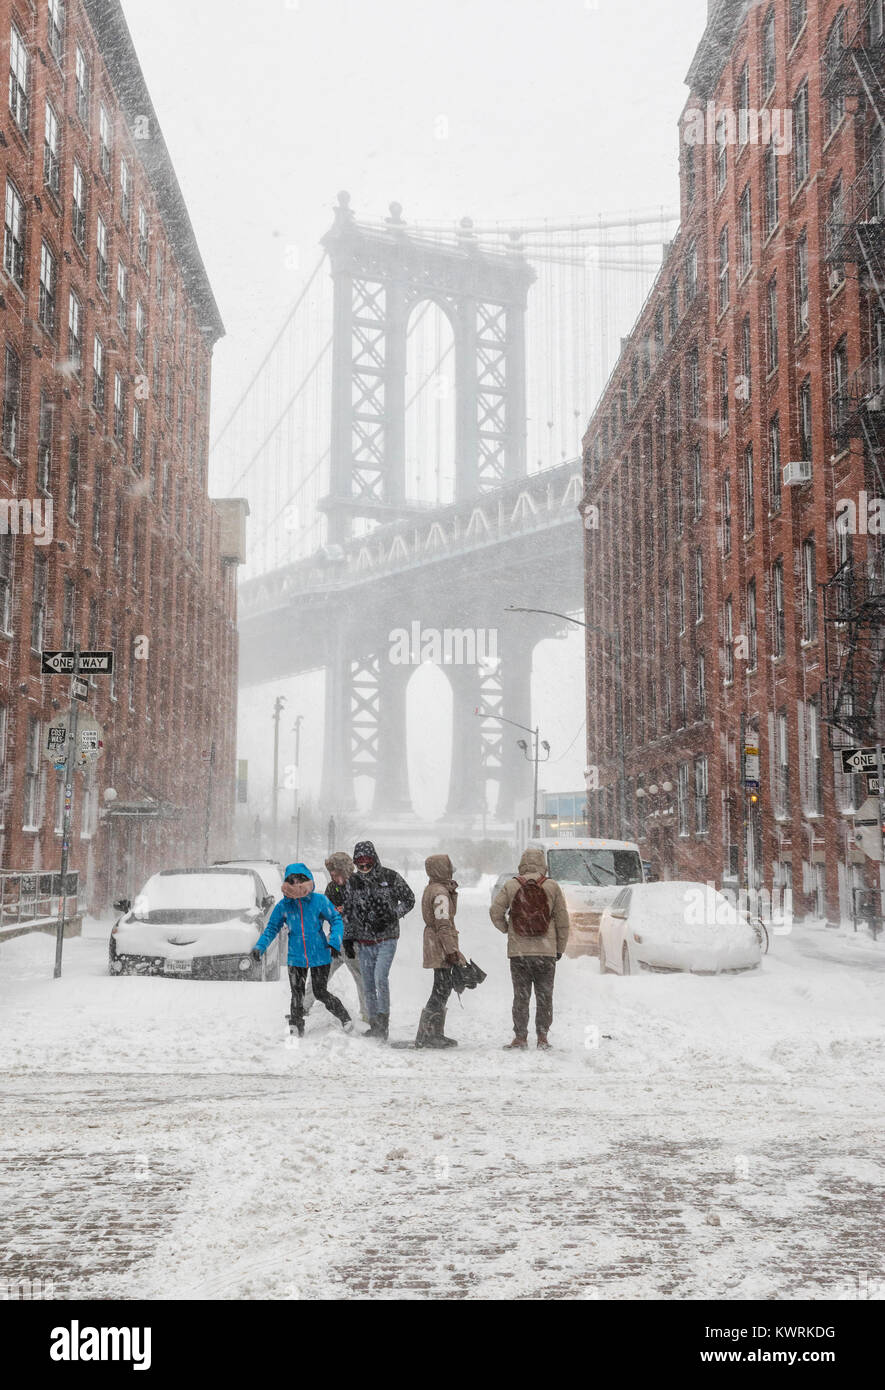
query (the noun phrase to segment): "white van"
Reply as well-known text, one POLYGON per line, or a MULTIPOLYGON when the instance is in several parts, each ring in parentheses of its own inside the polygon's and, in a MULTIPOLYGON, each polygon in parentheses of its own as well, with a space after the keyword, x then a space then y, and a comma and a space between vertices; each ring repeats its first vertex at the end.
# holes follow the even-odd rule
POLYGON ((547 875, 561 884, 569 912, 571 928, 566 954, 570 957, 598 954, 599 926, 603 911, 624 886, 644 882, 643 866, 638 845, 632 842, 614 840, 564 837, 533 840, 530 844, 544 849, 547 859, 547 875))

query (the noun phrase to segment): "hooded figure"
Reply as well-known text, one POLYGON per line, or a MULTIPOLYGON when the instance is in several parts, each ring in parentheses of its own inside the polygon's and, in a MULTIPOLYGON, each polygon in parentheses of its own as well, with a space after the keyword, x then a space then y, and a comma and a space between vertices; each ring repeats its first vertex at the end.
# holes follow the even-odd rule
POLYGON ((390 1004, 388 979, 400 932, 399 922, 414 906, 414 895, 405 880, 396 871, 381 865, 373 843, 364 841, 356 844, 353 855, 356 871, 348 881, 342 911, 345 918, 345 942, 355 942, 359 947, 359 960, 370 1023, 368 1035, 387 1040, 390 1004))
POLYGON ((314 997, 324 1003, 327 1009, 335 1015, 346 1029, 351 1027, 350 1017, 343 1005, 327 988, 332 958, 340 956, 343 934, 343 922, 340 913, 324 894, 316 892, 312 874, 304 863, 293 863, 286 867, 283 898, 275 907, 252 953, 259 958, 277 935, 285 921, 288 928, 288 965, 292 997, 291 1026, 301 1036, 304 1030, 304 996, 309 969, 314 997), (330 927, 328 939, 323 929, 324 922, 330 927))
MULTIPOLYGON (((329 880, 325 890, 326 897, 343 914, 347 883, 355 872, 354 862, 351 856, 342 850, 330 854, 324 861, 329 880)), ((358 995, 362 1022, 370 1022, 366 1008, 364 990, 358 958, 359 947, 354 941, 346 939, 346 924, 345 920, 344 958, 332 961, 330 979, 342 965, 346 966, 354 981, 358 995)), ((304 1009, 308 1012, 313 1002, 310 985, 308 985, 304 1009)))
POLYGON ((526 1048, 531 991, 535 993, 535 1018, 538 1048, 549 1048, 547 1035, 552 1022, 555 967, 567 944, 570 924, 567 906, 560 885, 546 876, 546 857, 542 848, 527 848, 520 859, 518 875, 503 884, 490 908, 490 917, 496 928, 506 935, 514 995, 513 1010, 514 1038, 508 1048, 526 1048))
POLYGON ((444 1033, 447 1002, 452 991, 452 966, 467 963, 459 948, 459 939, 455 921, 457 906, 457 885, 450 856, 436 853, 425 860, 428 882, 423 894, 421 908, 425 925, 423 941, 423 966, 434 971, 433 987, 427 1004, 422 1012, 415 1043, 416 1047, 443 1048, 457 1045, 456 1040, 447 1038, 444 1033))

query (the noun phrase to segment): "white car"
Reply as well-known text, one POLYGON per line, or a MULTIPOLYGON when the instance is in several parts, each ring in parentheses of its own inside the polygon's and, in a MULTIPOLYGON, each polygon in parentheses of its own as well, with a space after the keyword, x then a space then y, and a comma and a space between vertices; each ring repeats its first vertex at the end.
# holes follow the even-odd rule
POLYGON ((279 980, 282 948, 279 935, 257 964, 250 956, 277 900, 262 876, 251 867, 214 866, 198 869, 163 870, 151 877, 133 903, 125 898, 114 905, 122 913, 112 929, 109 945, 109 968, 111 975, 144 974, 206 979, 279 980))
POLYGON ((732 973, 760 967, 762 949, 754 928, 725 895, 709 885, 685 881, 639 883, 623 888, 602 913, 599 935, 600 971, 628 975, 641 970, 709 974, 732 973))

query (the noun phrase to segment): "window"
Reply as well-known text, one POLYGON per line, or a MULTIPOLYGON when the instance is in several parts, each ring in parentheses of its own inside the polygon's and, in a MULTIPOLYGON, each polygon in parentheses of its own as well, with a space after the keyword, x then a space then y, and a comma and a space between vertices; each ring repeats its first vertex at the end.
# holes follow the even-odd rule
POLYGON ((689 408, 691 421, 697 421, 700 416, 700 385, 699 354, 698 349, 695 345, 691 350, 688 357, 689 379, 689 408))
POLYGON ((114 372, 114 405, 113 428, 114 438, 118 443, 123 444, 125 430, 125 387, 123 377, 119 372, 114 372))
POLYGON ((118 490, 116 494, 114 518, 114 529, 112 551, 112 555, 114 567, 119 569, 121 565, 123 538, 123 506, 122 493, 118 490))
MULTIPOLYGON (((92 536, 92 542, 95 549, 100 549, 102 536, 103 502, 103 478, 100 466, 97 462, 95 468, 93 487, 92 536)), ((94 641, 90 640, 90 647, 94 649, 94 641)))
POLYGON ((702 459, 700 445, 695 445, 693 451, 693 489, 694 519, 699 518, 702 512, 703 500, 702 471, 702 459))
POLYGON ((696 622, 700 622, 704 615, 704 582, 702 549, 698 547, 695 553, 695 608, 696 622))
POLYGON ((80 445, 79 436, 73 432, 70 437, 68 468, 68 516, 73 525, 77 525, 79 512, 80 482, 80 445))
POLYGON ((157 303, 162 305, 164 294, 164 256, 162 248, 158 247, 156 252, 155 271, 155 288, 157 303))
POLYGON ((56 289, 57 269, 55 256, 45 241, 41 245, 38 315, 43 328, 50 334, 54 334, 56 318, 56 289))
POLYGON ((709 829, 708 812, 708 761, 706 757, 696 758, 694 765, 695 779, 695 832, 698 836, 707 834, 709 829))
POLYGON ((751 580, 747 586, 747 636, 748 658, 748 671, 755 671, 758 663, 758 626, 756 585, 755 580, 751 580))
MULTIPOLYGON (((14 545, 13 537, 7 533, 0 532, 0 631, 9 634, 13 608, 14 545)), ((4 749, 0 748, 0 754, 4 749)))
POLYGON ((104 344, 97 333, 94 339, 93 366, 93 405, 100 413, 104 413, 105 403, 105 383, 104 344))
POLYGON ((89 603, 88 644, 89 650, 94 650, 98 648, 99 634, 98 607, 97 599, 92 598, 89 603))
POLYGON ((655 313, 654 326, 655 360, 659 359, 663 350, 665 339, 665 319, 663 306, 655 313))
POLYGON ((107 226, 99 213, 96 224, 97 282, 102 293, 107 297, 109 286, 108 239, 107 226))
POLYGON ((683 485, 681 472, 677 471, 674 478, 674 495, 676 518, 676 531, 677 535, 681 535, 683 531, 684 521, 683 485))
POLYGON ((781 511, 782 499, 782 480, 780 438, 779 415, 776 414, 769 422, 768 433, 770 509, 773 514, 781 511))
POLYGON ((179 443, 183 442, 183 394, 180 389, 177 394, 176 429, 177 438, 179 443))
POLYGON ((741 379, 739 385, 740 389, 736 394, 743 404, 747 404, 751 400, 752 390, 752 344, 751 321, 748 314, 742 322, 741 335, 741 379))
POLYGON ((682 763, 678 765, 677 782, 677 814, 678 834, 683 837, 688 836, 689 832, 689 763, 682 763))
POLYGON ((785 650, 785 617, 784 594, 784 567, 782 558, 779 558, 772 567, 772 654, 775 659, 783 657, 785 650))
POLYGON ((62 619, 62 648, 69 651, 74 646, 75 624, 75 587, 72 579, 66 578, 64 583, 62 619))
POLYGON ((761 75, 763 99, 769 97, 775 87, 776 79, 776 54, 775 15, 772 7, 765 19, 762 30, 762 71, 761 75))
POLYGON ((678 277, 675 276, 669 287, 669 332, 671 337, 676 333, 679 323, 679 284, 678 277))
POLYGON ((832 428, 834 432, 841 428, 848 413, 849 405, 846 388, 848 374, 846 341, 844 336, 833 350, 831 357, 831 389, 832 411, 832 428))
POLYGON ((806 79, 801 85, 793 99, 793 189, 798 190, 808 177, 809 171, 808 84, 806 79))
POLYGON ((688 723, 688 688, 687 669, 684 662, 680 664, 679 687, 680 711, 680 727, 685 728, 688 723))
POLYGON ((820 734, 820 712, 817 698, 804 702, 804 714, 802 736, 804 756, 802 760, 805 784, 804 808, 806 815, 818 815, 821 810, 821 757, 820 734))
POLYGON ((812 419, 811 380, 808 376, 800 386, 799 395, 799 441, 802 460, 811 461, 813 457, 812 434, 812 419))
POLYGON ((135 311, 135 351, 138 362, 144 367, 146 351, 146 335, 147 327, 144 306, 141 300, 137 300, 135 311))
POLYGON ((802 542, 802 585, 803 607, 803 640, 807 642, 815 640, 817 636, 817 594, 816 571, 816 551, 814 538, 810 537, 802 542))
POLYGON ((764 233, 766 238, 770 237, 778 225, 779 217, 779 190, 778 155, 773 144, 769 142, 766 147, 763 164, 764 214, 764 233))
POLYGON ((39 490, 46 493, 51 492, 52 470, 52 446, 54 406, 46 390, 41 390, 39 408, 37 463, 37 485, 39 490))
POLYGON ((766 353, 767 367, 769 375, 776 370, 779 364, 778 305, 778 297, 776 275, 768 283, 766 293, 766 353))
MULTIPOLYGON (((844 223, 844 211, 843 204, 844 198, 843 179, 841 171, 831 186, 829 193, 829 214, 828 218, 829 228, 828 244, 832 245, 833 235, 833 229, 844 223)), ((831 292, 835 292, 845 281, 845 270, 843 261, 831 261, 831 266, 829 274, 829 283, 831 292)))
POLYGON ((685 260, 686 298, 686 302, 690 303, 696 296, 698 287, 698 255, 696 242, 692 241, 689 246, 685 260))
POLYGON ((725 682, 731 684, 734 680, 734 635, 733 600, 730 596, 726 602, 724 612, 724 662, 725 682))
POLYGON ((693 143, 685 142, 683 146, 683 159, 684 181, 686 201, 689 206, 694 202, 697 186, 695 148, 693 143))
POLYGON ((738 124, 738 134, 739 142, 742 147, 748 143, 749 137, 750 82, 749 66, 746 62, 740 73, 737 86, 738 124))
POLYGON ((57 197, 60 189, 59 127, 56 113, 51 104, 47 101, 45 107, 44 140, 44 160, 43 177, 45 186, 57 197))
POLYGON ((127 301, 128 289, 128 270, 122 261, 118 261, 117 288, 117 322, 122 333, 128 334, 128 305, 127 301))
POLYGON ((90 81, 89 67, 82 49, 78 44, 75 55, 75 72, 76 106, 78 116, 84 127, 89 125, 89 103, 90 81))
POLYGON ((168 455, 163 457, 162 472, 162 480, 161 503, 163 512, 168 515, 170 509, 171 495, 171 470, 168 455))
POLYGON ((5 353, 3 416, 3 450, 18 463, 21 454, 22 446, 20 423, 21 393, 21 364, 19 355, 7 344, 5 353))
POLYGON ((805 26, 807 14, 807 0, 789 0, 790 8, 790 24, 789 35, 791 43, 797 38, 805 26))
POLYGON ((146 268, 148 264, 149 252, 149 223, 147 211, 143 205, 139 203, 138 218, 138 255, 140 263, 146 268))
POLYGON ((30 830, 39 830, 42 818, 40 790, 41 776, 41 727, 39 719, 29 718, 26 751, 23 808, 23 828, 30 830))
POLYGON ((177 296, 175 286, 170 283, 167 298, 167 333, 174 338, 175 328, 176 302, 177 296))
POLYGON ((728 356, 727 352, 723 352, 720 357, 719 383, 720 405, 720 436, 723 437, 728 433, 730 421, 730 410, 729 393, 730 385, 728 356))
POLYGON ((82 329, 83 313, 82 304, 77 294, 72 290, 69 295, 68 340, 68 355, 71 365, 78 374, 82 371, 82 329))
POLYGON ((662 611, 662 616, 663 638, 665 646, 669 644, 670 638, 670 585, 668 580, 664 587, 662 611))
POLYGON ((796 244, 795 257, 796 319, 796 335, 801 337, 809 328, 809 285, 808 262, 808 243, 807 232, 803 231, 796 244))
POLYGON ((81 249, 85 247, 86 235, 86 197, 84 177, 81 167, 76 161, 73 166, 72 223, 72 232, 75 240, 81 249))
POLYGON ((173 374, 172 367, 167 364, 165 376, 164 412, 167 422, 171 422, 172 415, 173 395, 173 374))
POLYGON ((723 480, 723 554, 727 556, 731 553, 732 535, 732 520, 730 474, 726 473, 723 480))
POLYGON ((41 653, 44 644, 47 598, 47 558, 43 555, 36 555, 34 562, 32 608, 31 617, 31 649, 41 653))
POLYGON ((11 27, 9 53, 10 70, 9 75, 9 106, 12 116, 23 133, 27 136, 29 127, 29 57, 22 37, 16 25, 12 23, 11 27))
POLYGON ((739 211, 740 243, 740 279, 745 278, 751 270, 753 261, 752 228, 752 205, 750 184, 748 184, 741 195, 739 211))
POLYGON ((718 247, 718 311, 721 315, 728 307, 730 300, 729 273, 729 229, 726 225, 720 232, 718 247))
POLYGON ((120 208, 122 222, 128 227, 130 217, 131 197, 131 182, 128 162, 121 157, 120 166, 120 208))
MULTIPOLYGON (((845 12, 843 8, 837 15, 831 27, 826 41, 825 56, 827 70, 832 71, 838 63, 842 51, 845 45, 845 12)), ((831 135, 839 125, 845 113, 845 94, 837 84, 830 92, 827 102, 827 136, 831 135)))
POLYGON ((684 570, 681 566, 678 574, 677 597, 677 607, 678 629, 679 635, 684 635, 686 624, 686 596, 685 575, 684 570))
POLYGON ((64 37, 64 0, 48 0, 48 44, 54 56, 60 61, 63 57, 64 37))
POLYGON ((776 712, 774 730, 774 759, 775 765, 774 794, 775 815, 781 818, 786 818, 790 811, 789 776, 789 748, 787 714, 785 709, 781 709, 776 712))
POLYGON ((142 410, 139 405, 135 405, 133 409, 132 440, 132 465, 135 471, 140 474, 143 470, 144 430, 144 419, 142 410))
POLYGON ((755 529, 755 498, 753 446, 748 444, 744 452, 743 480, 744 484, 744 527, 745 535, 751 535, 755 529))
POLYGON ((728 172, 728 113, 722 112, 717 121, 715 135, 716 148, 715 157, 715 168, 716 190, 717 195, 722 193, 726 185, 728 172))
POLYGON ((682 400, 681 381, 678 373, 673 379, 671 386, 670 399, 670 418, 673 437, 675 442, 680 443, 682 436, 682 400))
POLYGON ((25 223, 24 205, 14 184, 7 179, 6 188, 4 254, 4 268, 7 274, 19 288, 24 288, 24 245, 25 223))
POLYGON ((135 712, 135 676, 137 663, 136 658, 136 640, 134 636, 130 638, 129 649, 129 658, 127 688, 127 698, 128 708, 130 712, 135 712))
POLYGON ((109 116, 106 108, 103 103, 99 103, 99 159, 101 170, 106 180, 110 181, 112 164, 111 145, 111 128, 109 116))

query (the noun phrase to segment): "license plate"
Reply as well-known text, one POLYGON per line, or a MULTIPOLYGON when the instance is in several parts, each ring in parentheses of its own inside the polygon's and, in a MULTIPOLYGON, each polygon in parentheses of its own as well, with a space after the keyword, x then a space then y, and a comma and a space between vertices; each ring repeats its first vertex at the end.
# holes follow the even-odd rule
POLYGON ((163 965, 163 973, 174 975, 187 975, 192 974, 193 968, 193 961, 189 959, 176 960, 174 959, 165 959, 163 965))

